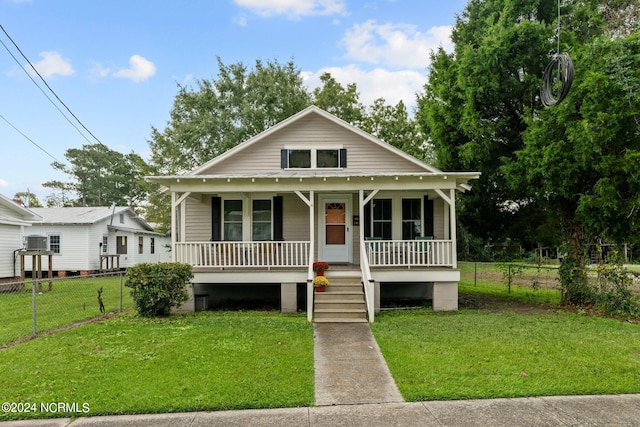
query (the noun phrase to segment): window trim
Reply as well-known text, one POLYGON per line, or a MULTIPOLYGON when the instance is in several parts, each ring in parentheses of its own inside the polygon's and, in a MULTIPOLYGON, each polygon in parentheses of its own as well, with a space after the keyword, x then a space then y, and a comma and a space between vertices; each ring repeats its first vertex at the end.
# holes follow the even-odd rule
POLYGON ((138 236, 138 254, 144 254, 144 237, 142 236, 138 236))
POLYGON ((283 153, 287 153, 281 155, 281 168, 288 170, 341 170, 346 168, 346 148, 342 145, 321 145, 316 147, 312 147, 296 145, 288 145, 283 148, 283 153), (310 151, 310 168, 298 167, 289 167, 289 155, 291 150, 310 151), (317 160, 317 155, 319 150, 333 150, 337 151, 338 159, 338 167, 318 167, 317 160))
POLYGON ((371 209, 371 237, 380 237, 384 239, 386 238, 383 236, 375 236, 375 223, 388 223, 389 225, 391 237, 390 235, 387 240, 393 240, 393 211, 394 205, 392 197, 381 197, 379 198, 374 198, 370 207, 371 209), (390 218, 387 220, 376 220, 374 212, 375 212, 375 206, 376 201, 389 201, 390 205, 390 218))
POLYGON ((108 244, 109 242, 108 235, 104 235, 102 236, 101 253, 104 254, 108 254, 108 244))
POLYGON ((221 236, 223 241, 230 241, 226 235, 226 224, 240 224, 240 230, 241 232, 239 241, 244 241, 245 213, 245 203, 243 198, 222 198, 221 209, 222 218, 221 227, 222 225, 221 236), (230 201, 235 201, 240 202, 241 206, 241 213, 239 221, 227 221, 225 213, 226 203, 226 202, 230 201))
POLYGON ((61 234, 59 233, 50 233, 52 234, 47 234, 47 245, 48 249, 56 255, 60 255, 62 253, 61 248, 61 234), (56 243, 57 247, 57 253, 52 247, 51 237, 56 237, 58 238, 58 242, 56 243))

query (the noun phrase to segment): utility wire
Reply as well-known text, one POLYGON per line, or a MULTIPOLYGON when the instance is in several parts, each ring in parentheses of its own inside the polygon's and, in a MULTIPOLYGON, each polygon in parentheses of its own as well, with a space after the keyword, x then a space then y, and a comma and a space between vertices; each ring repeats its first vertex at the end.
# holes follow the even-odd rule
POLYGON ((0 118, 3 120, 10 126, 26 139, 46 154, 50 157, 55 161, 59 163, 60 163, 56 157, 51 154, 45 149, 30 138, 1 114, 0 113, 0 118))
MULTIPOLYGON (((16 43, 0 23, 0 28, 16 49, 40 79, 59 102, 90 136, 101 145, 108 147, 97 138, 69 108, 49 85, 22 51, 16 43)), ((90 143, 86 136, 80 131, 60 109, 33 79, 31 76, 3 42, 2 44, 12 57, 29 77, 32 81, 43 93, 47 98, 65 118, 82 136, 86 140, 90 143)))
POLYGON ((75 128, 78 133, 89 143, 91 142, 86 136, 65 114, 60 108, 49 96, 42 88, 33 78, 31 74, 25 69, 17 58, 13 54, 3 41, 0 38, 0 43, 14 60, 20 67, 27 76, 32 82, 58 111, 71 126, 75 128))

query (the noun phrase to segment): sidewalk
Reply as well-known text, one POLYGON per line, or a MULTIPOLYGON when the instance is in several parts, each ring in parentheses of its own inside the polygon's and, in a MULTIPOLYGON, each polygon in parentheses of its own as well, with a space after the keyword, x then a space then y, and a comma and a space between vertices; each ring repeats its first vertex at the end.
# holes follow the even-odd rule
POLYGON ((237 426, 322 427, 348 426, 359 427, 389 426, 426 427, 469 426, 488 427, 507 426, 511 427, 578 426, 598 427, 603 426, 630 427, 640 426, 640 394, 628 395, 582 396, 431 402, 348 405, 262 410, 250 410, 148 415, 113 416, 79 418, 73 422, 69 419, 22 421, 0 423, 4 427, 124 427, 128 426, 171 427, 237 426))

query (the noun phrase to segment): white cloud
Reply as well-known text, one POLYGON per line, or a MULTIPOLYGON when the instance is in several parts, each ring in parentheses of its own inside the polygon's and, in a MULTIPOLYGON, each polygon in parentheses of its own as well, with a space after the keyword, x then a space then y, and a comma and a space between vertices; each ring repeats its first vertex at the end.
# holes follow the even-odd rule
POLYGON ((62 58, 59 53, 52 51, 46 51, 39 54, 42 60, 34 64, 33 64, 38 73, 44 77, 51 77, 57 75, 69 76, 74 74, 75 72, 70 62, 62 58))
POLYGON ((280 15, 285 15, 290 18, 297 19, 304 16, 321 15, 329 15, 344 14, 346 9, 345 0, 233 0, 240 7, 245 8, 262 17, 268 17, 280 15))
POLYGON ((355 24, 345 35, 341 42, 346 48, 345 58, 367 63, 380 64, 396 68, 404 67, 424 70, 428 64, 430 51, 442 46, 448 51, 452 50, 453 46, 450 39, 451 27, 447 26, 433 27, 425 32, 419 31, 417 26, 408 24, 379 24, 373 19, 360 24, 355 24))
POLYGON ((111 69, 107 68, 103 64, 95 61, 89 71, 90 75, 96 78, 102 78, 106 77, 111 74, 111 69))
POLYGON ((139 55, 132 55, 129 60, 130 68, 126 69, 123 69, 113 73, 114 77, 129 79, 135 82, 140 82, 145 80, 154 75, 156 71, 155 65, 150 61, 139 55))
POLYGON ((421 91, 427 79, 426 72, 421 72, 410 70, 400 70, 392 71, 379 68, 368 71, 352 64, 344 67, 330 67, 321 69, 316 72, 303 72, 304 83, 311 90, 316 87, 321 87, 320 76, 326 72, 330 73, 338 82, 344 86, 351 83, 355 83, 360 94, 360 101, 367 106, 372 104, 375 99, 383 97, 387 104, 396 105, 401 99, 409 109, 416 105, 416 93, 421 91))
POLYGON ((5 180, 1 178, 0 179, 0 187, 8 187, 9 185, 9 183, 5 180))

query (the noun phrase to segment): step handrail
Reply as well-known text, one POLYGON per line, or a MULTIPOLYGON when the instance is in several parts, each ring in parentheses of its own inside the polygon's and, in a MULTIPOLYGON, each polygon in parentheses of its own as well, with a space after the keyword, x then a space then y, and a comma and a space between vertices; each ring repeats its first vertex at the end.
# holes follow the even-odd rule
POLYGON ((360 255, 361 263, 360 261, 362 280, 362 284, 364 289, 366 308, 370 324, 374 322, 375 313, 374 294, 375 290, 374 281, 371 275, 370 267, 368 257, 366 251, 366 246, 364 241, 360 241, 360 255))

